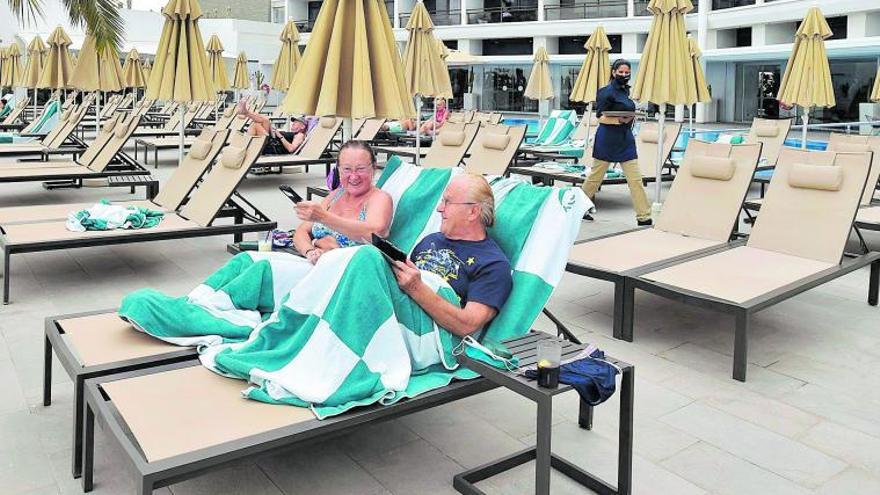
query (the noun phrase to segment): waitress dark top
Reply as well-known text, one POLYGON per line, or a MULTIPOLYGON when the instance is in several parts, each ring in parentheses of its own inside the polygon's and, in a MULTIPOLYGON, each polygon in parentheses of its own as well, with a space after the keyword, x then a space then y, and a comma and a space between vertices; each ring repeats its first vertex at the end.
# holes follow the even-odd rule
MULTIPOLYGON (((604 161, 617 163, 629 161, 637 158, 637 153, 635 141, 632 131, 632 122, 627 124, 613 125, 599 124, 595 137, 592 158, 604 161)), ((597 117, 601 117, 604 111, 635 111, 635 104, 629 97, 630 87, 615 80, 597 91, 596 108, 597 117)))

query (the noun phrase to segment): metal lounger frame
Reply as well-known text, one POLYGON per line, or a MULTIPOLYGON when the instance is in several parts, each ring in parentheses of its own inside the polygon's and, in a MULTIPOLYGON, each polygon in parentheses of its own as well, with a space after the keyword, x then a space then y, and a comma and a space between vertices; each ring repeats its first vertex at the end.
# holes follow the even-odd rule
MULTIPOLYGON (((507 169, 509 173, 532 177, 534 181, 539 181, 543 184, 548 186, 552 185, 557 181, 569 183, 576 186, 585 182, 587 178, 578 176, 563 175, 541 169, 537 167, 525 166, 518 166, 507 169)), ((601 185, 618 185, 627 183, 625 176, 611 178, 604 178, 601 185)), ((672 172, 675 168, 668 161, 664 168, 669 171, 661 176, 661 181, 666 182, 674 180, 675 176, 672 172)), ((643 186, 656 181, 656 177, 647 177, 643 176, 642 180, 643 186)))
POLYGON ((233 218, 233 224, 189 228, 178 230, 157 231, 152 232, 148 229, 133 231, 131 235, 124 235, 89 238, 51 240, 7 245, 2 237, 0 237, 0 246, 3 250, 4 277, 3 303, 8 305, 10 294, 10 270, 11 258, 13 254, 59 250, 75 248, 114 245, 141 242, 202 237, 232 234, 235 242, 241 242, 244 233, 270 231, 277 227, 277 222, 271 220, 253 205, 235 191, 214 218, 233 218))
MULTIPOLYGON (((868 303, 872 306, 878 306, 878 288, 880 288, 880 252, 871 252, 860 256, 843 260, 840 264, 791 283, 742 303, 737 303, 647 279, 641 276, 628 277, 624 289, 623 299, 629 303, 625 306, 629 311, 624 316, 624 333, 631 335, 634 321, 634 311, 633 302, 635 289, 639 289, 683 303, 720 312, 734 315, 736 320, 735 326, 733 366, 732 376, 736 381, 746 381, 748 338, 751 315, 785 300, 866 266, 870 265, 868 303)), ((729 244, 728 249, 735 248, 736 244, 729 244)))
MULTIPOLYGON (((84 379, 83 396, 82 475, 83 490, 88 493, 93 487, 94 445, 94 425, 96 418, 113 440, 125 453, 138 476, 137 491, 139 495, 151 494, 153 489, 169 485, 226 465, 242 458, 298 444, 306 441, 351 431, 363 425, 398 417, 430 408, 497 388, 497 385, 483 378, 453 382, 449 385, 388 406, 371 406, 354 409, 338 416, 291 425, 200 450, 151 463, 146 461, 142 452, 111 401, 101 388, 102 382, 114 381, 148 374, 173 370, 201 364, 196 360, 189 360, 105 376, 84 379)), ((634 368, 629 364, 609 358, 622 368, 622 379, 618 459, 618 488, 614 487, 588 473, 580 472, 591 477, 595 489, 604 495, 631 495, 633 429, 634 368)), ((579 424, 582 428, 592 429, 593 408, 580 400, 579 424)), ((500 466, 521 464, 523 453, 518 453, 502 462, 500 466)), ((550 314, 560 334, 571 334, 550 314)))

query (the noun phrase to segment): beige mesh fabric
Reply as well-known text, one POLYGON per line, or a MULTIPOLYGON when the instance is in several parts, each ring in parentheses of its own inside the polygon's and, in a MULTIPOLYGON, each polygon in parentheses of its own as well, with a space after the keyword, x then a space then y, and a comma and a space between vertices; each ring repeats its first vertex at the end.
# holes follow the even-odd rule
POLYGON ((307 159, 319 159, 323 155, 338 132, 342 122, 342 118, 324 117, 319 124, 310 134, 300 150, 295 156, 307 159))
POLYGON ((210 226, 223 205, 235 191, 261 153, 266 137, 264 136, 258 137, 246 136, 239 133, 232 133, 228 140, 228 147, 246 149, 240 168, 229 168, 225 166, 215 166, 205 177, 182 210, 180 215, 204 227, 210 226))
MULTIPOLYGON (((861 203, 864 207, 870 204, 876 191, 877 186, 880 179, 880 136, 849 135, 840 133, 831 133, 828 142, 827 151, 855 151, 854 147, 864 147, 873 152, 873 156, 870 171, 861 203)), ((866 151, 864 148, 858 151, 866 151)))
MULTIPOLYGON (((643 176, 651 178, 656 176, 657 150, 659 136, 658 125, 656 122, 644 122, 640 124, 638 137, 636 136, 636 143, 639 167, 643 176)), ((672 123, 666 122, 664 126, 664 149, 663 160, 664 164, 668 160, 680 132, 682 125, 681 123, 672 123)))
POLYGON ((439 138, 435 139, 420 165, 426 168, 450 168, 458 166, 472 146, 480 127, 477 123, 447 123, 439 131, 439 138), (447 144, 449 138, 445 137, 447 134, 462 138, 459 144, 447 144))
POLYGON ((501 124, 488 124, 481 127, 471 147, 470 156, 465 159, 465 170, 471 173, 496 176, 504 174, 518 151, 525 136, 526 126, 508 126, 501 124), (498 135, 506 135, 507 144, 503 149, 498 149, 499 140, 498 135))
POLYGON ((684 159, 668 194, 662 211, 657 220, 656 228, 662 231, 723 242, 728 240, 739 214, 740 208, 747 192, 757 165, 761 148, 761 144, 731 145, 690 140, 684 159), (729 159, 734 167, 733 176, 728 180, 697 177, 692 172, 692 168, 700 168, 700 162, 706 159, 729 159))
POLYGON ((117 125, 112 136, 94 160, 86 166, 91 170, 97 172, 104 172, 112 160, 132 135, 139 124, 141 119, 141 116, 130 115, 127 120, 121 121, 117 125))
POLYGON ((242 382, 222 377, 199 365, 106 383, 102 385, 142 450, 147 462, 154 462, 306 421, 318 421, 308 408, 278 406, 251 400, 243 400, 241 394, 242 382))
POLYGON ((572 247, 569 257, 569 262, 613 272, 619 273, 724 244, 725 241, 712 240, 686 236, 653 228, 647 228, 577 244, 572 247))
POLYGON ((169 179, 164 183, 162 188, 154 200, 156 204, 168 210, 175 210, 179 209, 210 165, 221 151, 230 134, 229 130, 217 130, 205 129, 200 135, 197 141, 208 143, 209 148, 205 155, 199 158, 193 156, 193 149, 189 152, 169 179))
POLYGON ((354 140, 365 141, 373 141, 381 130, 386 121, 385 119, 366 119, 360 127, 358 131, 353 138, 354 140))
POLYGON ((748 246, 834 264, 839 263, 864 189, 871 163, 871 153, 812 152, 785 148, 782 152, 763 202, 760 214, 750 234, 748 246), (831 164, 842 168, 843 181, 838 191, 832 191, 790 186, 789 176, 793 166, 811 164, 828 165, 829 156, 833 160, 831 164))
POLYGON ((772 119, 754 118, 749 132, 744 141, 747 143, 763 143, 762 157, 766 159, 766 165, 771 166, 776 164, 781 150, 787 137, 792 124, 792 119, 772 119))
POLYGON ((126 360, 176 353, 182 351, 182 347, 166 343, 137 330, 130 324, 122 320, 115 311, 98 314, 59 320, 58 325, 64 333, 65 340, 82 366, 91 366, 114 363, 126 360))
POLYGON ((173 232, 198 229, 199 225, 194 222, 184 219, 177 215, 170 214, 165 216, 160 224, 149 229, 135 230, 120 229, 105 231, 97 231, 75 232, 68 230, 64 220, 9 225, 4 227, 6 235, 5 240, 8 245, 17 245, 53 241, 61 241, 81 239, 90 239, 95 240, 122 237, 136 237, 153 234, 159 232, 173 232))

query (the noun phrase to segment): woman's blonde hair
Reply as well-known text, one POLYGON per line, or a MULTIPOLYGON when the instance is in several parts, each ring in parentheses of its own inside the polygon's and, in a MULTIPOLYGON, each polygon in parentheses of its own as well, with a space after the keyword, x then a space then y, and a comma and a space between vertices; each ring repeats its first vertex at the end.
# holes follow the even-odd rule
POLYGON ((478 204, 480 208, 480 219, 484 227, 488 228, 493 226, 495 222, 495 206, 494 195, 488 181, 481 175, 467 172, 464 176, 468 177, 473 187, 469 189, 470 196, 470 200, 478 204))

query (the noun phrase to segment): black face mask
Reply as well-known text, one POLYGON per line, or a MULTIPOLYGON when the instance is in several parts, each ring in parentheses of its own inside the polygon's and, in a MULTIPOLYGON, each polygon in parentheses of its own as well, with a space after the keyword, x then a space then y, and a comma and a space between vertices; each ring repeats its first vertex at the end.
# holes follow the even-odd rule
POLYGON ((614 77, 615 81, 622 85, 626 85, 630 81, 631 75, 624 75, 626 76, 620 75, 615 75, 614 77))

